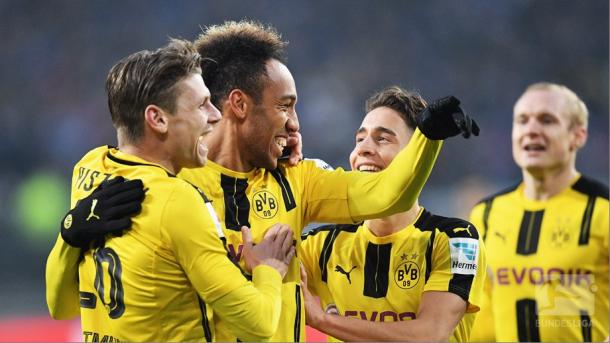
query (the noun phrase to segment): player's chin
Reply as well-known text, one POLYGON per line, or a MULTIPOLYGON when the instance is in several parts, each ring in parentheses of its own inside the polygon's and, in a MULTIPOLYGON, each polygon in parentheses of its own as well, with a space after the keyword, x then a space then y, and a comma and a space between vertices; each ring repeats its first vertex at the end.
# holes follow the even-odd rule
POLYGON ((278 161, 281 155, 276 154, 271 152, 272 153, 268 153, 265 157, 264 160, 261 159, 259 166, 267 170, 272 170, 276 169, 278 165, 278 161))
POLYGON ((190 164, 187 168, 195 168, 202 167, 206 165, 208 159, 207 157, 208 151, 207 149, 203 149, 199 146, 197 150, 196 148, 190 159, 191 163, 190 164))

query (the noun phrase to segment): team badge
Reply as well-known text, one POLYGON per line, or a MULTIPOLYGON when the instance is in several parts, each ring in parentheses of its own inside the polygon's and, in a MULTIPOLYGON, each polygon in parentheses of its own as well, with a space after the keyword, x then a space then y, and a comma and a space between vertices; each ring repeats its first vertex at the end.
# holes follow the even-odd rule
POLYGON ((70 214, 68 214, 64 220, 63 225, 65 230, 70 229, 70 228, 72 224, 72 215, 70 214))
POLYGON ((476 275, 479 247, 478 240, 467 238, 450 238, 449 243, 451 259, 451 273, 456 274, 476 275))
POLYGON ((253 202, 254 206, 253 209, 256 216, 262 219, 268 219, 272 218, 277 214, 279 206, 277 199, 272 193, 266 190, 260 190, 254 194, 253 198, 253 202))
POLYGON ((568 228, 570 223, 567 221, 558 221, 556 228, 552 230, 551 237, 551 245, 555 248, 560 248, 564 246, 570 240, 571 236, 568 228))
MULTIPOLYGON (((420 278, 420 267, 414 260, 409 260, 405 262, 400 264, 394 273, 394 280, 398 286, 403 289, 409 289, 414 287, 418 282, 420 278)), ((404 260, 408 256, 404 254, 400 257, 404 260)), ((417 256, 415 253, 413 256, 417 256)))

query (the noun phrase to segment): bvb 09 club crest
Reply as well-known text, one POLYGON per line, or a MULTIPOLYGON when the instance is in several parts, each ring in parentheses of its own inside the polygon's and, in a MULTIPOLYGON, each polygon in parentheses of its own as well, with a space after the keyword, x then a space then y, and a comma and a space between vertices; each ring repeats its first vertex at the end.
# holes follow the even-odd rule
POLYGON ((405 289, 409 289, 413 287, 418 283, 420 276, 420 269, 416 262, 412 261, 406 261, 398 266, 394 274, 394 279, 396 283, 400 288, 405 289))
POLYGON ((259 218, 264 219, 268 219, 272 218, 277 214, 279 205, 277 200, 275 196, 270 192, 266 190, 260 190, 254 194, 253 199, 253 208, 254 212, 259 218))

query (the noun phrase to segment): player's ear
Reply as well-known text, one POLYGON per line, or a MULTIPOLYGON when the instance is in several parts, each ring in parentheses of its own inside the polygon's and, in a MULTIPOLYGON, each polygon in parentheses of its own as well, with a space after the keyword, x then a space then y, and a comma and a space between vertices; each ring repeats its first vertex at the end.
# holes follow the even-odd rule
POLYGON ((577 150, 583 147, 586 143, 588 135, 588 132, 586 128, 579 126, 578 126, 571 129, 572 133, 570 148, 571 151, 577 150))
POLYGON ((168 129, 169 120, 168 119, 168 113, 158 106, 154 105, 148 105, 145 109, 144 117, 146 125, 155 132, 162 134, 167 133, 168 129))
POLYGON ((240 89, 233 89, 229 94, 227 98, 227 104, 236 117, 242 120, 246 119, 248 112, 253 106, 252 98, 240 89))

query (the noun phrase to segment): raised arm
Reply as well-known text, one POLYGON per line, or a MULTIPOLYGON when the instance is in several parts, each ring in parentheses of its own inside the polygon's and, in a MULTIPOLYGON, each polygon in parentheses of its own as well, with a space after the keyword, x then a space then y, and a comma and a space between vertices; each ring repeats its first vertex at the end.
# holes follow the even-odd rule
POLYGON ((453 97, 448 97, 434 102, 418 115, 418 126, 409 142, 386 169, 378 173, 346 172, 342 170, 330 171, 319 169, 307 170, 304 177, 307 221, 330 222, 344 223, 348 221, 357 222, 367 219, 382 217, 408 210, 414 204, 430 174, 442 145, 442 140, 461 133, 465 138, 473 134, 478 136, 479 130, 477 124, 459 108, 459 100, 453 97))

